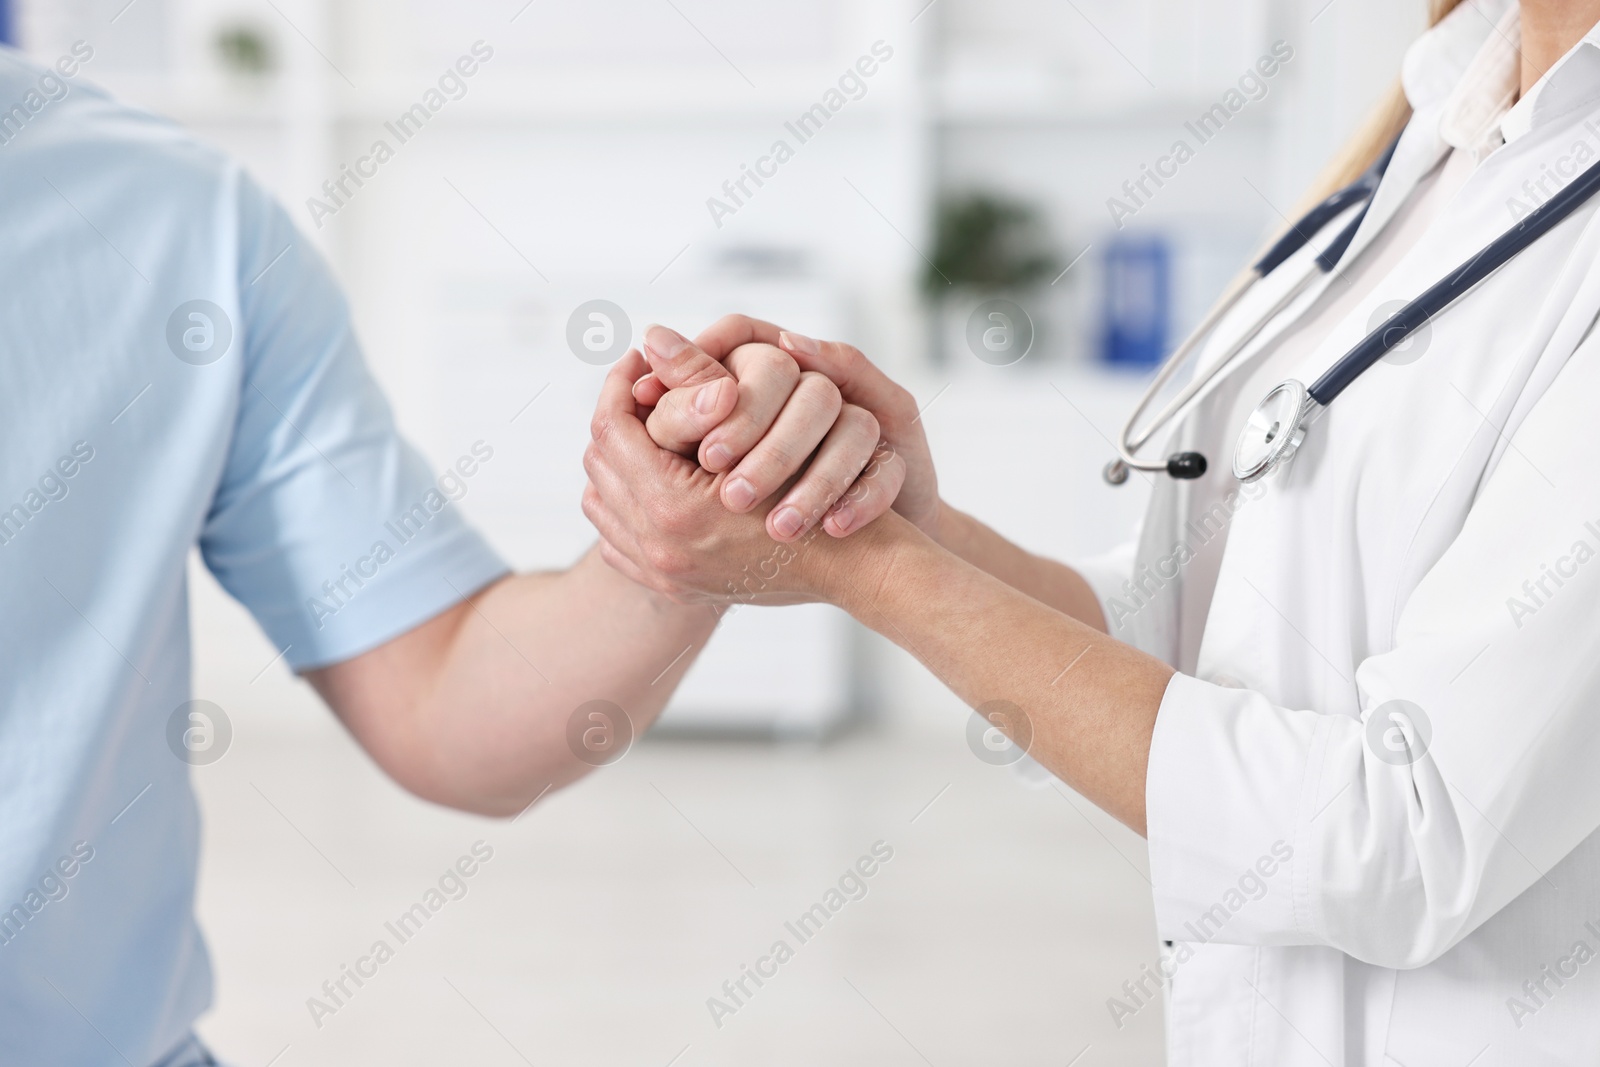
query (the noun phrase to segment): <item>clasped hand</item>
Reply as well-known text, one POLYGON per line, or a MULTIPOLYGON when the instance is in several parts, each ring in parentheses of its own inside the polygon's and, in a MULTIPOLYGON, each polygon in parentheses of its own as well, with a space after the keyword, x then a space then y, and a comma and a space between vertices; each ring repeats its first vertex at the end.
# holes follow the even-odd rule
POLYGON ((743 316, 728 316, 691 341, 659 325, 646 331, 643 352, 632 350, 607 374, 583 462, 589 479, 582 509, 600 534, 600 552, 622 574, 679 602, 784 604, 830 599, 830 586, 843 579, 844 567, 916 528, 937 540, 940 509, 934 470, 913 398, 849 345, 816 341, 743 316), (871 526, 872 536, 852 537, 871 526))

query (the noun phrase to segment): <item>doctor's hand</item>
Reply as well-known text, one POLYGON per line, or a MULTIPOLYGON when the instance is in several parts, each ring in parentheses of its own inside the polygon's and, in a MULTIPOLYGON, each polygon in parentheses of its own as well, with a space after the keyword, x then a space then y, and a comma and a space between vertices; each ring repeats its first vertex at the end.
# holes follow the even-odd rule
MULTIPOLYGON (((866 526, 891 506, 937 541, 943 512, 934 469, 914 397, 889 379, 854 347, 834 342, 819 342, 745 315, 727 315, 690 343, 671 331, 654 328, 646 333, 645 350, 653 370, 635 385, 634 396, 641 405, 681 412, 689 403, 694 387, 714 377, 723 360, 732 369, 756 359, 773 361, 787 353, 795 368, 739 388, 752 394, 751 412, 763 413, 784 402, 780 384, 784 373, 798 376, 795 394, 831 383, 842 401, 840 421, 859 418, 858 411, 872 416, 880 433, 878 467, 872 480, 857 479, 822 516, 822 528, 833 537, 845 536, 866 526)), ((703 467, 716 473, 744 460, 759 469, 764 458, 776 453, 786 461, 778 465, 787 478, 805 458, 804 434, 794 433, 799 419, 780 419, 765 437, 752 432, 760 418, 707 433, 699 453, 703 467)), ((827 494, 806 481, 832 479, 827 491, 835 491, 846 454, 841 448, 820 468, 815 463, 797 488, 771 512, 783 518, 785 505, 794 505, 800 516, 811 516, 827 494)), ((652 416, 649 432, 664 447, 689 454, 683 433, 670 430, 652 416)), ((733 500, 723 499, 733 511, 749 510, 742 492, 733 500)), ((798 535, 781 536, 773 529, 775 539, 787 541, 798 535)), ((766 473, 762 486, 777 483, 766 473)), ((858 460, 859 450, 847 454, 858 460)))
MULTIPOLYGON (((649 431, 633 391, 636 382, 651 369, 641 354, 632 350, 608 373, 592 424, 592 439, 583 459, 589 482, 583 496, 583 511, 601 535, 600 552, 609 565, 635 581, 680 602, 788 604, 823 599, 830 559, 844 543, 821 533, 816 514, 805 515, 804 532, 785 543, 775 543, 769 532, 774 504, 768 498, 740 511, 725 506, 728 482, 744 469, 742 464, 713 474, 688 456, 660 447, 652 433, 668 434, 678 418, 688 419, 693 409, 657 418, 665 404, 657 404, 646 418, 658 424, 649 431)), ((850 473, 856 484, 847 490, 859 499, 881 493, 875 480, 889 476, 891 457, 883 456, 850 473)), ((794 491, 810 472, 810 467, 798 479, 779 484, 779 507, 790 506, 794 491)), ((725 377, 711 379, 718 402, 710 411, 727 406, 725 377)), ((828 452, 827 434, 812 467, 828 452)), ((771 432, 784 433, 782 417, 771 432)), ((778 401, 799 395, 798 387, 778 401)))

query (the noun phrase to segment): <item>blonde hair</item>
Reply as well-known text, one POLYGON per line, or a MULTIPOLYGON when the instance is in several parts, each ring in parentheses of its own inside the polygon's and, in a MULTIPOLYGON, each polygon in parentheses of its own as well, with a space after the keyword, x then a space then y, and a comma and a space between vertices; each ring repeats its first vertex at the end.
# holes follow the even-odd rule
MULTIPOLYGON (((1352 182, 1375 162, 1379 155, 1399 134, 1411 117, 1410 106, 1397 79, 1383 98, 1363 122, 1355 134, 1341 149, 1319 175, 1295 215, 1319 202, 1336 190, 1352 182)), ((1436 25, 1463 0, 1429 0, 1429 26, 1436 25)))

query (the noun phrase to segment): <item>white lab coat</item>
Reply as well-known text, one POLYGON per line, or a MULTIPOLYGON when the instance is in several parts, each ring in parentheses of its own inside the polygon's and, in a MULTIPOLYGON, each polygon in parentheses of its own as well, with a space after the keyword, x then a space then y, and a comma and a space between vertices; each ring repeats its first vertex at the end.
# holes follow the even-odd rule
MULTIPOLYGON (((1332 404, 1290 466, 1241 499, 1228 471, 1239 426, 1221 421, 1246 374, 1235 374, 1177 433, 1213 461, 1200 482, 1160 480, 1135 553, 1084 567, 1113 623, 1112 632, 1178 667, 1156 719, 1147 784, 1149 847, 1159 935, 1173 942, 1166 1004, 1172 1065, 1514 1065, 1600 1063, 1600 471, 1600 223, 1593 200, 1433 322, 1427 350, 1412 363, 1378 363, 1332 404), (1217 577, 1209 602, 1186 595, 1209 565, 1217 577)), ((1289 373, 1309 384, 1365 334, 1377 305, 1416 296, 1513 224, 1514 198, 1531 208, 1547 172, 1567 180, 1600 151, 1600 33, 1592 33, 1505 122, 1506 144, 1486 157, 1395 269, 1289 373)), ((1345 263, 1352 263, 1447 149, 1437 130, 1444 99, 1509 4, 1465 4, 1408 53, 1404 81, 1416 112, 1345 263)), ((1318 299, 1319 286, 1270 326, 1256 347, 1263 352, 1318 299)), ((1230 322, 1249 321, 1272 294, 1263 287, 1230 322)))

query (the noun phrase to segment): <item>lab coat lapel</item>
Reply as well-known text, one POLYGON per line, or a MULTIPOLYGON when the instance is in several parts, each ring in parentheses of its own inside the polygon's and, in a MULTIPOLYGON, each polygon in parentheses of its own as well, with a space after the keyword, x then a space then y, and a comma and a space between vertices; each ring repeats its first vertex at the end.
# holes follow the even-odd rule
MULTIPOLYGON (((1270 350, 1282 335, 1295 327, 1348 265, 1353 263, 1399 211, 1419 183, 1441 160, 1451 147, 1439 136, 1437 116, 1424 113, 1421 119, 1408 124, 1378 190, 1356 234, 1336 270, 1314 281, 1301 296, 1274 318, 1235 360, 1234 369, 1226 377, 1230 380, 1243 379, 1261 354, 1270 350)), ((1226 341, 1237 336, 1242 324, 1253 320, 1274 297, 1271 291, 1277 277, 1275 272, 1258 284, 1259 294, 1251 294, 1219 325, 1217 336, 1205 346, 1197 366, 1202 369, 1210 366, 1226 341)), ((1327 227, 1315 240, 1318 247, 1327 244, 1344 223, 1340 221, 1327 227)), ((1302 269, 1301 260, 1311 253, 1306 250, 1279 269, 1289 273, 1302 269)))
POLYGON ((1353 240, 1341 260, 1339 270, 1357 261, 1362 252, 1397 214, 1421 180, 1435 168, 1449 151, 1450 146, 1439 133, 1439 123, 1436 115, 1425 115, 1407 125, 1376 194, 1353 240))
MULTIPOLYGON (((1397 215, 1422 179, 1432 171, 1450 150, 1450 145, 1439 135, 1437 115, 1425 114, 1407 125, 1378 189, 1354 238, 1334 270, 1316 281, 1252 343, 1250 355, 1240 361, 1241 378, 1259 354, 1269 350, 1279 337, 1296 326, 1321 299, 1328 287, 1336 282, 1340 273, 1358 261, 1362 253, 1397 215)), ((1331 225, 1327 234, 1319 238, 1318 245, 1326 244, 1338 228, 1331 225)))

